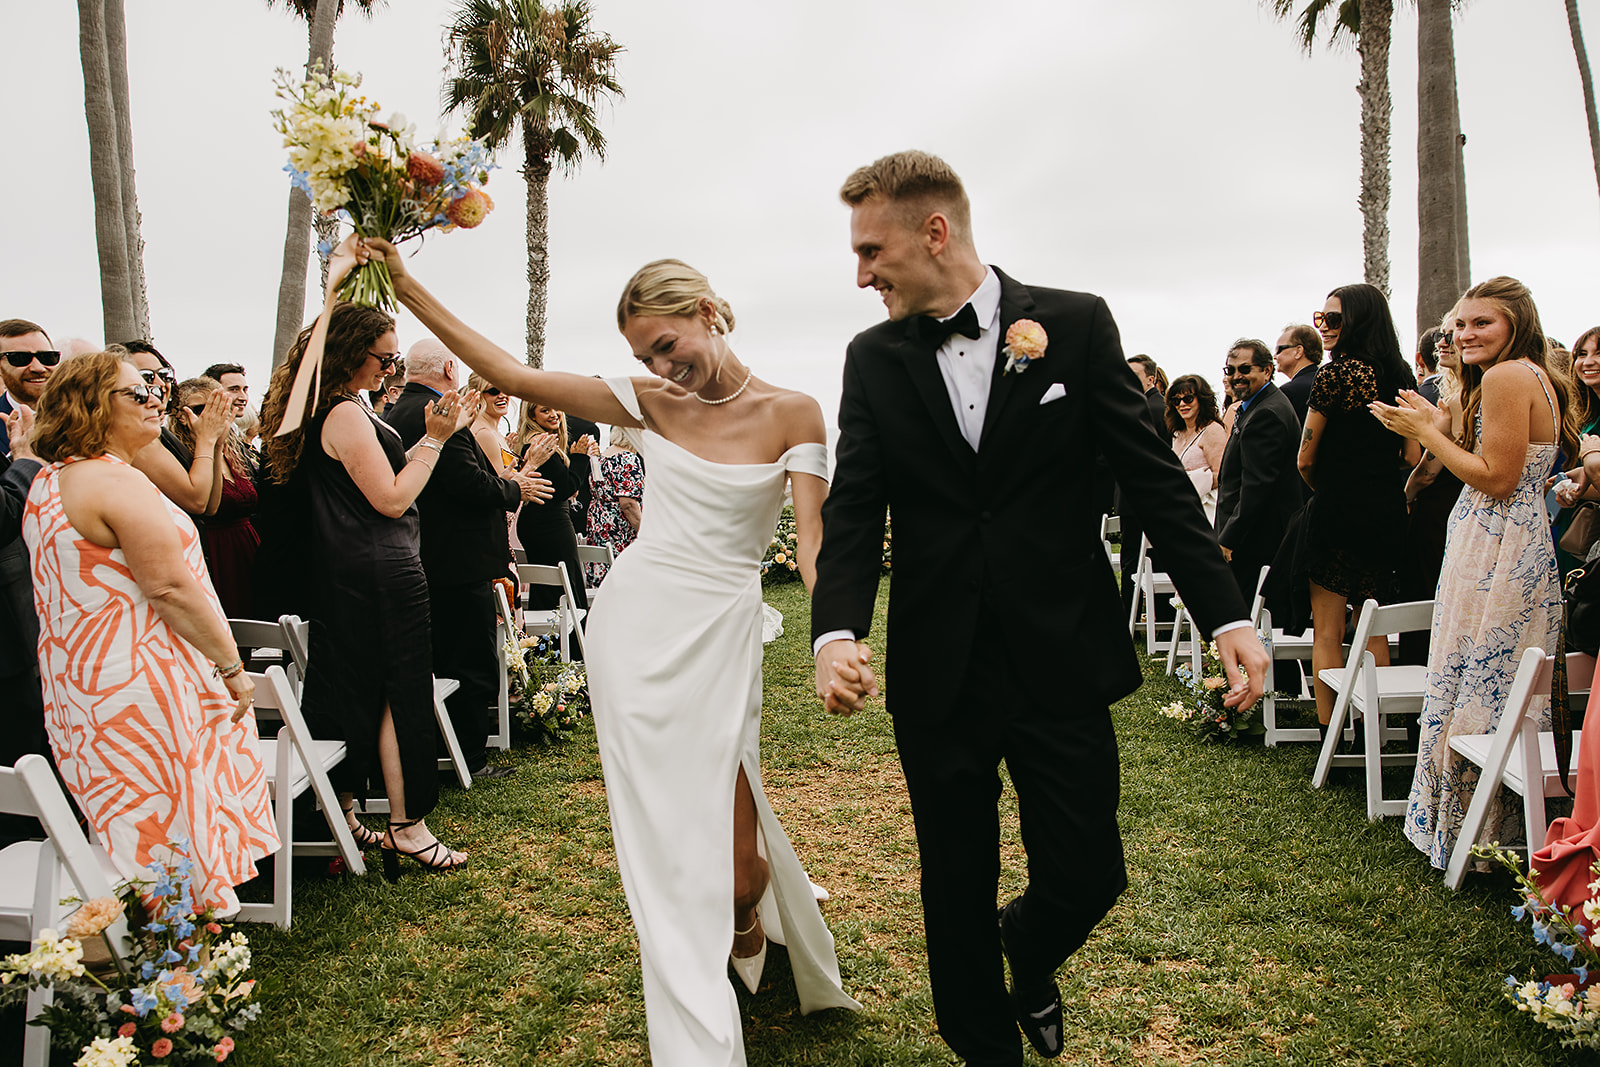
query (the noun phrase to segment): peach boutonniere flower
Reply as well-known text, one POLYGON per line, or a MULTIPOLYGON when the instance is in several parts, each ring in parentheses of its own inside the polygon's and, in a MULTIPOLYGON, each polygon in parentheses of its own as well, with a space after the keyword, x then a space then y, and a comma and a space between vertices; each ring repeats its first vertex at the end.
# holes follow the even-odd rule
POLYGON ((1008 357, 1003 373, 1024 372, 1031 362, 1044 358, 1046 351, 1048 339, 1045 329, 1037 322, 1030 319, 1019 319, 1011 324, 1006 333, 1004 353, 1008 357))

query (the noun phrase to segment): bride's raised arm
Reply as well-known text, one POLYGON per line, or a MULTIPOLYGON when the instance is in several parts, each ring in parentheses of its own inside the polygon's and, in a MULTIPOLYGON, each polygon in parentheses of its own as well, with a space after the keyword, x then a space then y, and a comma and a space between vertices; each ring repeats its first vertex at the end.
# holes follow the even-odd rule
POLYGON ((635 427, 641 424, 621 405, 605 381, 588 376, 530 368, 463 322, 409 274, 399 251, 389 242, 376 238, 350 237, 357 262, 365 263, 371 256, 383 256, 392 277, 397 298, 448 349, 494 385, 517 397, 601 423, 635 427))

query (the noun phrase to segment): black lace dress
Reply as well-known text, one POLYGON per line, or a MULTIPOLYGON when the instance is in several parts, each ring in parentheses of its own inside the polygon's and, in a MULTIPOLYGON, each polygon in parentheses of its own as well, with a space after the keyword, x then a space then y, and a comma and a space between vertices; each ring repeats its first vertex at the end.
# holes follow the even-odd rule
POLYGON ((1387 604, 1396 601, 1406 527, 1404 440, 1378 422, 1367 406, 1379 397, 1378 378, 1372 366, 1357 356, 1344 355, 1318 369, 1308 406, 1325 416, 1326 426, 1316 454, 1315 490, 1303 520, 1303 561, 1309 580, 1358 606, 1368 597, 1387 604))
MULTIPOLYGON (((528 501, 522 505, 516 523, 516 531, 529 563, 552 566, 559 562, 565 562, 577 609, 587 609, 583 570, 578 561, 576 536, 567 503, 577 491, 577 481, 564 458, 555 453, 538 468, 538 474, 552 483, 555 492, 547 502, 528 501)), ((533 585, 529 588, 526 606, 531 609, 550 609, 556 607, 563 592, 552 586, 533 585)))

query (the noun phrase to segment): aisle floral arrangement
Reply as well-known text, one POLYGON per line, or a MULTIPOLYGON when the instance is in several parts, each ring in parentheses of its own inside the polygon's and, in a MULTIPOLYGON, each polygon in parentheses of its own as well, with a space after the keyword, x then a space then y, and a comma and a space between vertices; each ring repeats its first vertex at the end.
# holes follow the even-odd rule
POLYGON ((505 650, 508 670, 509 697, 515 721, 542 744, 561 740, 582 721, 590 708, 585 668, 581 663, 562 662, 560 655, 559 639, 552 635, 530 637, 514 632, 505 650))
POLYGON ((1522 979, 1509 975, 1504 979, 1503 993, 1519 1010, 1529 1014, 1542 1025, 1562 1035, 1562 1045, 1600 1048, 1600 861, 1590 867, 1594 879, 1588 886, 1590 897, 1575 912, 1569 905, 1555 906, 1546 899, 1537 883, 1523 871, 1519 856, 1495 845, 1473 847, 1472 856, 1498 862, 1513 873, 1522 902, 1510 909, 1516 921, 1530 920, 1534 941, 1546 947, 1572 969, 1570 973, 1546 975, 1541 979, 1522 979))
POLYGON ((1264 724, 1253 708, 1243 709, 1229 708, 1223 703, 1229 689, 1216 644, 1212 642, 1203 646, 1201 669, 1197 677, 1190 661, 1186 659, 1179 663, 1174 673, 1190 692, 1190 697, 1183 701, 1174 701, 1158 709, 1162 716, 1173 719, 1189 728, 1202 740, 1226 740, 1243 736, 1265 734, 1264 724))
MULTIPOLYGON (((288 172, 294 185, 311 199, 316 212, 344 217, 358 234, 398 243, 436 229, 471 228, 480 224, 494 205, 481 188, 492 168, 483 142, 463 138, 419 147, 404 116, 396 113, 380 120, 378 104, 355 94, 362 77, 339 70, 325 76, 319 65, 303 83, 280 68, 276 75, 277 95, 288 103, 271 114, 289 152, 288 172)), ((387 264, 379 257, 353 270, 337 290, 340 298, 393 311, 396 300, 387 264)))
POLYGON ((152 864, 153 881, 129 881, 117 897, 96 898, 81 905, 61 932, 45 930, 30 952, 0 959, 0 1006, 22 1002, 35 987, 50 986, 55 998, 34 1024, 49 1027, 54 1045, 77 1053, 76 1067, 127 1067, 139 1063, 220 1063, 235 1050, 235 1034, 257 1018, 261 1006, 253 1000, 255 981, 242 978, 252 962, 247 940, 242 933, 227 934, 209 910, 195 913, 191 891, 192 865, 184 842, 172 846, 177 859, 169 865, 152 864), (100 977, 84 965, 84 942, 93 937, 109 938, 108 929, 126 915, 129 933, 117 968, 100 977))
MULTIPOLYGON (((800 580, 797 558, 798 544, 793 508, 787 504, 781 513, 777 528, 761 563, 762 584, 768 585, 781 584, 800 580)), ((887 571, 891 570, 892 543, 892 526, 886 517, 882 550, 882 570, 887 571)))

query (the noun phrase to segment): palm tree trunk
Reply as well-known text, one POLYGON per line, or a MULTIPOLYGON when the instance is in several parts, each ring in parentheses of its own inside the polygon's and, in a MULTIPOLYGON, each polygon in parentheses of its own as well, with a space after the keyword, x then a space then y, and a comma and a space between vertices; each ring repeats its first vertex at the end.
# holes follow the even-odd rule
POLYGON ((527 311, 527 364, 535 368, 543 368, 544 339, 547 316, 547 294, 549 279, 548 244, 548 183, 552 171, 548 147, 541 151, 540 136, 525 129, 524 134, 526 160, 524 172, 527 188, 527 277, 529 289, 527 311))
POLYGON ((1596 100, 1592 76, 1581 31, 1577 0, 1565 0, 1570 33, 1582 83, 1592 153, 1598 188, 1600 188, 1600 123, 1597 119, 1596 100))
POLYGON ((135 338, 151 340, 147 289, 142 260, 141 218, 137 204, 126 49, 125 13, 123 0, 103 0, 109 79, 115 114, 122 210, 129 267, 129 283, 135 323, 135 338))
MULTIPOLYGON (((306 302, 306 277, 309 258, 312 208, 307 196, 292 186, 289 191, 288 217, 282 265, 272 360, 274 367, 284 359, 302 327, 306 302)), ((340 0, 318 0, 315 14, 311 24, 307 74, 319 59, 326 70, 330 62, 333 33, 340 0)))
POLYGON ((116 108, 113 98, 103 0, 79 0, 80 58, 84 79, 86 120, 91 148, 90 163, 95 209, 96 240, 100 278, 104 335, 107 342, 135 339, 138 327, 134 309, 122 198, 121 168, 118 156, 116 108))
POLYGON ((1458 162, 1460 155, 1457 97, 1450 0, 1418 0, 1418 122, 1417 145, 1419 238, 1418 251, 1419 272, 1416 317, 1418 335, 1436 325, 1468 285, 1459 271, 1464 257, 1458 245, 1466 225, 1457 213, 1464 201, 1458 162))
POLYGON ((1363 216, 1364 279, 1388 296, 1390 292, 1388 211, 1390 202, 1390 178, 1389 174, 1391 101, 1388 76, 1393 0, 1361 0, 1358 49, 1361 59, 1361 79, 1357 87, 1362 103, 1361 126, 1361 192, 1359 201, 1363 216))

